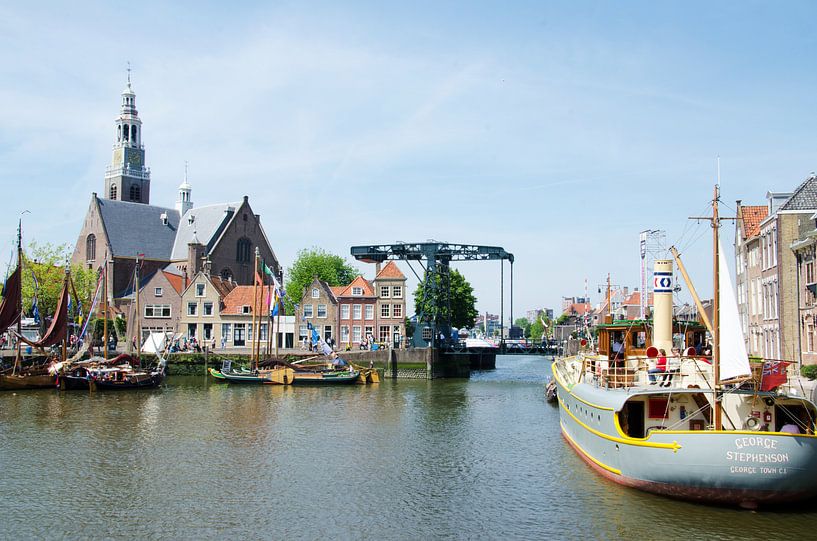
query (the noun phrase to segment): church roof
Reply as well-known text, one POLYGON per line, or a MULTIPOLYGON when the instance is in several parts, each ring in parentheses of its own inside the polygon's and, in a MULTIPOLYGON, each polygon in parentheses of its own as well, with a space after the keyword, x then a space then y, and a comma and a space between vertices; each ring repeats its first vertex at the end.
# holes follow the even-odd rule
POLYGON ((143 254, 146 259, 169 260, 179 223, 179 212, 173 209, 137 203, 97 198, 97 203, 112 252, 111 256, 124 257, 134 257, 138 254, 143 254), (162 215, 167 215, 167 224, 163 223, 162 215))
POLYGON ((180 220, 177 234, 172 249, 170 260, 185 260, 188 255, 188 244, 195 238, 205 245, 208 253, 217 239, 229 223, 236 210, 242 205, 238 203, 226 203, 197 207, 188 210, 180 220))

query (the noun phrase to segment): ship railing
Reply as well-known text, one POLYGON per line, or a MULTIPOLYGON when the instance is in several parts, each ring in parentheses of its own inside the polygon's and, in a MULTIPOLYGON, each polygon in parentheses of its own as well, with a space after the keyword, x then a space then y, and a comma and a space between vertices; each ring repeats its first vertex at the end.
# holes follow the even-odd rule
POLYGON ((697 356, 689 357, 672 358, 668 360, 668 368, 664 371, 650 373, 651 359, 645 356, 630 356, 623 360, 611 360, 604 356, 585 356, 583 360, 582 371, 585 381, 594 383, 599 386, 610 388, 622 388, 650 386, 650 376, 656 379, 655 384, 670 388, 684 388, 695 386, 705 389, 711 389, 711 367, 708 363, 697 356))

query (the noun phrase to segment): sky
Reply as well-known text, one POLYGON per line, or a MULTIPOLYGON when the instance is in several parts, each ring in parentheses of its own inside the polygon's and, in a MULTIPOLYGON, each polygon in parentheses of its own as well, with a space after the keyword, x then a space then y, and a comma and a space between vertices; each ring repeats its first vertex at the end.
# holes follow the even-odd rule
MULTIPOLYGON (((562 296, 583 296, 586 286, 595 303, 609 272, 613 284, 639 287, 639 231, 666 230, 666 245, 677 245, 700 294, 711 295, 711 228, 687 218, 708 213, 720 157, 722 215, 734 215, 735 201, 764 205, 767 191, 792 191, 817 167, 815 115, 817 101, 816 4, 741 2, 250 2, 28 3, 0 1, 0 180, 4 202, 0 220, 0 267, 13 251, 18 218, 23 217, 25 241, 75 244, 93 191, 102 193, 129 61, 151 180, 151 204, 173 207, 187 162, 196 205, 239 200, 247 194, 285 268, 303 248, 318 247, 344 256, 370 278, 375 269, 350 259, 352 245, 436 241, 499 246, 514 254, 514 317, 537 307, 560 309, 562 296)), ((499 262, 468 262, 455 265, 474 286, 480 312, 500 313, 501 274, 499 262)), ((510 269, 506 263, 504 313, 510 315, 510 269)), ((734 225, 725 221, 722 231, 726 245, 733 243, 734 225)), ((689 300, 685 287, 676 302, 689 300)))

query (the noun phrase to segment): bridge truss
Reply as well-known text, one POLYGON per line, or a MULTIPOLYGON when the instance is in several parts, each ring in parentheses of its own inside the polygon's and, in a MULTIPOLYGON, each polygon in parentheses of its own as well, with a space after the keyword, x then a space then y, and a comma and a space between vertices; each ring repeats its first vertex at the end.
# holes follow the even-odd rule
POLYGON ((400 243, 380 245, 356 246, 351 247, 351 255, 361 262, 378 263, 389 260, 416 261, 424 268, 424 277, 416 275, 419 281, 423 283, 423 297, 418 304, 417 323, 412 340, 414 347, 449 347, 458 341, 458 337, 452 337, 450 277, 450 261, 476 261, 497 260, 501 262, 501 303, 500 326, 502 330, 504 319, 504 260, 510 261, 511 319, 513 312, 513 270, 514 256, 503 248, 494 246, 484 246, 431 241, 423 243, 400 243))

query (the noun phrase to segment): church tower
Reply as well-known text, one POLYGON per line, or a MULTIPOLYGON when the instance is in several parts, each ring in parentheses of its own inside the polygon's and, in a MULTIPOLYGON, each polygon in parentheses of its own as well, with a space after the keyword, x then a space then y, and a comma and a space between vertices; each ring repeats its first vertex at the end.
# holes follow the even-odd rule
POLYGON ((109 199, 149 204, 150 184, 150 170, 145 166, 144 153, 144 147, 142 143, 142 127, 135 104, 135 94, 132 90, 129 67, 127 85, 122 94, 122 100, 120 113, 115 122, 115 143, 113 147, 113 156, 111 165, 106 169, 104 198, 109 199))

